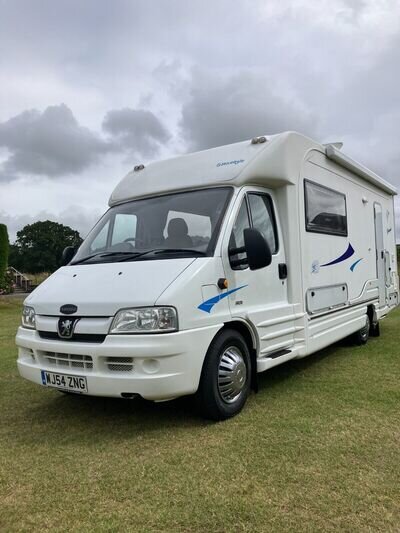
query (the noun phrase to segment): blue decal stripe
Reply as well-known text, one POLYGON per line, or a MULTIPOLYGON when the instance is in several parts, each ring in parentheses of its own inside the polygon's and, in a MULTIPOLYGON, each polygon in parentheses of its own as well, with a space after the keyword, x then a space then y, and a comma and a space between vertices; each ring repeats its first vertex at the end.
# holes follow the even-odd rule
POLYGON ((353 263, 350 267, 350 270, 353 272, 355 268, 360 261, 362 261, 363 258, 361 258, 359 259, 353 263))
POLYGON ((248 285, 243 285, 243 286, 233 289, 216 296, 205 301, 201 304, 197 308, 208 313, 210 313, 214 305, 231 294, 247 286, 248 285))
POLYGON ((321 267, 330 266, 341 262, 344 261, 353 255, 355 252, 351 244, 349 243, 347 250, 340 256, 330 262, 321 265, 321 267))

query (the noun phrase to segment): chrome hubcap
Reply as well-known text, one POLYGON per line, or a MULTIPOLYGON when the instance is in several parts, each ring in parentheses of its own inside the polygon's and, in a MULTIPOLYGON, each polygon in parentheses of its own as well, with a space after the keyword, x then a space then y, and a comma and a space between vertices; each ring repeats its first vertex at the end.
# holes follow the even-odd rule
POLYGON ((222 354, 219 362, 218 371, 218 388, 222 399, 227 403, 233 403, 241 394, 245 386, 247 378, 247 368, 242 353, 237 347, 231 346, 226 349, 222 354))

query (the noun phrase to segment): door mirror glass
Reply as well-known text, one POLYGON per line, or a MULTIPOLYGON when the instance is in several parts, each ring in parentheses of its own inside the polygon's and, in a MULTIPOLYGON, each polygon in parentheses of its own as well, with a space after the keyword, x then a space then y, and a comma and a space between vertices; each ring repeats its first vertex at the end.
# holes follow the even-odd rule
POLYGON ((70 262, 73 258, 74 257, 76 252, 76 248, 72 246, 67 246, 63 251, 61 261, 61 265, 64 266, 70 263, 70 262))
POLYGON ((270 265, 272 260, 271 250, 266 240, 261 233, 261 232, 253 228, 248 228, 243 231, 244 237, 244 247, 246 252, 248 265, 251 270, 257 270, 270 265))

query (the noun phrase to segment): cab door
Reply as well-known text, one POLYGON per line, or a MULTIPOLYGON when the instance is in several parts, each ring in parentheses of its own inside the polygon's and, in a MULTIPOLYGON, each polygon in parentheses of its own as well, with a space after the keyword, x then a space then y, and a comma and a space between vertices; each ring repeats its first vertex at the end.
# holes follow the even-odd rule
POLYGON ((232 317, 246 320, 257 333, 259 349, 258 356, 262 357, 270 354, 278 356, 294 344, 294 325, 293 306, 289 304, 287 292, 287 269, 284 245, 273 191, 262 188, 253 189, 244 189, 237 199, 235 214, 225 237, 223 257, 225 273, 228 281, 229 303, 232 317), (235 253, 236 249, 244 246, 243 230, 250 227, 259 230, 268 243, 272 254, 272 261, 270 265, 258 270, 250 270, 246 262, 246 253, 235 253))

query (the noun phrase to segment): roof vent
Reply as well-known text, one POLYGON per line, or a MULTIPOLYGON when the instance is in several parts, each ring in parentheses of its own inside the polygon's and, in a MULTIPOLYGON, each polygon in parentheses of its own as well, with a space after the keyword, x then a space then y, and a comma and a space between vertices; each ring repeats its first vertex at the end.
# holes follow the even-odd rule
POLYGON ((258 144, 267 142, 267 138, 264 136, 258 136, 260 137, 255 137, 251 140, 251 144, 258 144))
POLYGON ((332 146, 337 149, 340 150, 343 146, 343 142, 333 142, 331 143, 327 143, 323 144, 323 146, 328 147, 328 146, 332 146))
POLYGON ((134 170, 135 172, 143 170, 146 167, 142 164, 138 165, 137 164, 134 168, 134 170))

